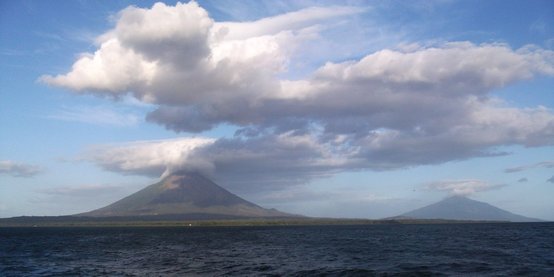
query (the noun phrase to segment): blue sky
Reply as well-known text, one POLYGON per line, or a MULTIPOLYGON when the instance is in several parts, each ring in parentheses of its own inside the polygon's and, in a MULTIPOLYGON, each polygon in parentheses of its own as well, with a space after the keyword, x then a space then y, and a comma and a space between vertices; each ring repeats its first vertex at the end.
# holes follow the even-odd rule
POLYGON ((554 4, 550 1, 207 1, 178 4, 172 0, 154 8, 154 1, 67 1, 59 4, 42 1, 1 1, 0 12, 0 217, 27 215, 55 215, 82 212, 101 207, 158 180, 160 176, 180 169, 199 170, 236 194, 263 206, 306 215, 375 218, 391 216, 441 199, 453 193, 461 193, 522 215, 554 220, 554 96, 554 4))

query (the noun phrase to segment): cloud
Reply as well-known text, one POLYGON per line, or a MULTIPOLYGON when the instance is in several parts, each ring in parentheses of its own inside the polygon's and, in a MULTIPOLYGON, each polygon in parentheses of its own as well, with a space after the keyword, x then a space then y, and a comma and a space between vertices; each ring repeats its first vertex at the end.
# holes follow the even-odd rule
POLYGON ((369 8, 361 7, 326 6, 328 7, 310 7, 295 11, 271 17, 261 19, 256 21, 244 22, 229 22, 215 23, 216 28, 216 32, 225 32, 226 39, 233 40, 237 40, 268 35, 277 34, 284 31, 293 30, 299 30, 318 23, 327 19, 345 16, 349 16, 366 11, 369 8))
POLYGON ((528 178, 527 178, 523 177, 525 178, 521 178, 517 181, 520 183, 523 183, 528 182, 528 178))
POLYGON ((546 107, 515 108, 492 94, 494 90, 538 76, 554 76, 554 52, 531 45, 516 49, 501 43, 474 44, 470 42, 448 42, 435 45, 390 48, 366 54, 359 59, 339 62, 328 61, 306 77, 297 79, 282 77, 301 46, 322 35, 321 30, 333 22, 366 11, 356 7, 322 7, 310 8, 249 22, 215 22, 197 2, 171 6, 159 3, 148 9, 130 7, 121 11, 115 21, 115 27, 98 38, 98 49, 93 53, 83 54, 66 74, 41 76, 43 82, 82 93, 118 98, 130 96, 155 107, 145 119, 177 132, 201 132, 225 123, 239 127, 235 137, 222 139, 184 138, 171 141, 142 142, 104 149, 88 158, 108 170, 150 175, 168 173, 175 169, 195 167, 231 182, 269 182, 268 173, 277 181, 287 177, 294 183, 347 170, 388 170, 471 158, 506 154, 497 150, 500 146, 515 145, 538 147, 554 144, 554 112, 546 107), (176 149, 166 150, 173 144, 179 145, 176 149))
POLYGON ((544 35, 547 31, 548 29, 548 25, 549 25, 547 21, 544 17, 540 17, 533 22, 532 23, 529 27, 529 31, 533 33, 544 35))
POLYGON ((172 7, 158 2, 150 10, 131 7, 122 10, 119 14, 115 28, 99 37, 99 49, 94 53, 82 54, 68 74, 55 76, 45 75, 40 79, 49 84, 65 87, 74 90, 119 97, 130 91, 138 98, 150 102, 161 104, 179 104, 183 105, 214 101, 218 102, 231 100, 238 96, 244 98, 262 94, 274 84, 271 77, 285 68, 290 49, 309 36, 304 28, 322 20, 357 13, 360 9, 336 7, 304 9, 296 12, 252 22, 236 23, 229 22, 215 23, 195 1, 186 4, 178 3, 172 7), (262 91, 260 85, 267 86, 262 91))
POLYGON ((478 192, 492 190, 501 188, 506 185, 496 185, 490 184, 484 181, 478 180, 451 180, 449 181, 442 181, 430 183, 425 185, 426 189, 440 191, 445 191, 453 195, 462 195, 466 196, 468 195, 472 195, 478 192))
POLYGON ((554 183, 554 176, 553 176, 547 180, 547 182, 554 183))
POLYGON ((543 168, 554 168, 554 161, 545 161, 541 162, 529 165, 526 165, 515 167, 505 169, 506 174, 507 173, 511 173, 524 171, 532 169, 543 168))
POLYGON ((318 202, 329 203, 329 199, 333 199, 333 201, 343 204, 350 204, 357 203, 355 204, 370 203, 387 203, 398 200, 400 199, 376 195, 371 193, 360 193, 360 191, 347 190, 327 191, 316 191, 308 190, 304 187, 298 187, 296 188, 292 188, 288 190, 275 191, 264 194, 260 196, 259 200, 265 203, 274 204, 300 203, 313 202, 318 202))
POLYGON ((22 163, 17 162, 8 160, 0 160, 0 174, 4 174, 9 175, 13 177, 21 177, 26 178, 33 177, 41 173, 43 170, 41 167, 34 165, 22 163))
POLYGON ((358 167, 360 163, 353 152, 349 154, 346 149, 339 149, 331 143, 321 144, 309 134, 301 135, 289 133, 277 135, 270 135, 247 139, 241 137, 216 139, 206 138, 184 138, 165 140, 135 142, 116 145, 97 145, 84 154, 84 159, 92 162, 107 170, 123 173, 141 174, 154 177, 163 176, 180 170, 200 172, 230 187, 243 188, 275 189, 283 186, 304 183, 314 178, 319 178, 329 176, 335 172, 358 167))
POLYGON ((190 158, 190 154, 196 149, 213 143, 214 139, 204 138, 186 138, 182 139, 147 141, 141 141, 116 145, 108 145, 92 147, 84 156, 85 160, 93 161, 103 168, 110 171, 154 176, 158 176, 170 173, 181 169, 206 171, 210 165, 205 165, 200 161, 196 161, 190 158))
POLYGON ((119 126, 117 127, 135 126, 142 120, 139 116, 135 114, 127 112, 122 112, 102 106, 82 106, 80 107, 64 107, 47 117, 54 119, 72 122, 77 122, 98 125, 119 126))

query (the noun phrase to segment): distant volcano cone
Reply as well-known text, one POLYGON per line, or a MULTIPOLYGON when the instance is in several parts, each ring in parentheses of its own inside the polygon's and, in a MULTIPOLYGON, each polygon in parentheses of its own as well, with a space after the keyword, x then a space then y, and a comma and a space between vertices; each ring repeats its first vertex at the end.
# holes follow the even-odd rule
POLYGON ((245 200, 233 194, 206 178, 196 173, 175 173, 166 177, 158 183, 149 186, 108 206, 78 215, 82 216, 105 217, 123 216, 127 217, 144 216, 179 215, 195 215, 195 218, 217 218, 240 217, 244 218, 257 217, 290 217, 295 216, 272 209, 266 209, 245 200))
POLYGON ((530 218, 512 213, 483 202, 473 200, 463 196, 452 196, 441 201, 412 211, 402 214, 396 218, 429 219, 467 220, 507 221, 518 222, 532 222, 541 221, 541 220, 530 218))

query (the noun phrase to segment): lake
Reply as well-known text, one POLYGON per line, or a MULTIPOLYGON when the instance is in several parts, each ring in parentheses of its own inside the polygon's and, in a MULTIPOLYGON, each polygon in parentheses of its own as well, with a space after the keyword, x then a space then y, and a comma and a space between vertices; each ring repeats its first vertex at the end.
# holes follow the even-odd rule
POLYGON ((104 275, 147 276, 184 275, 190 276, 239 275, 337 276, 408 275, 483 275, 487 276, 510 275, 554 276, 554 223, 481 223, 475 224, 422 224, 404 225, 398 224, 339 226, 227 227, 158 227, 100 228, 86 227, 64 228, 0 228, 0 276, 37 276, 70 275, 91 276, 104 275))

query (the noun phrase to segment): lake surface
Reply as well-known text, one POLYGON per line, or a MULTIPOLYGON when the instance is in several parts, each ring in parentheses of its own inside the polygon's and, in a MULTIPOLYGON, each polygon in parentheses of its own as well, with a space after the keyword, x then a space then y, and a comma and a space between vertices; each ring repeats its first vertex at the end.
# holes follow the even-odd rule
POLYGON ((554 276, 554 223, 539 223, 507 224, 374 225, 356 226, 235 227, 69 228, 0 228, 0 276, 102 275, 149 276, 171 275, 204 276, 225 275, 361 276, 382 275, 427 275, 554 276))

